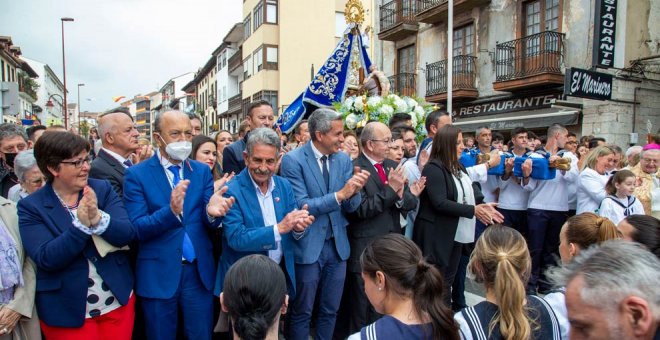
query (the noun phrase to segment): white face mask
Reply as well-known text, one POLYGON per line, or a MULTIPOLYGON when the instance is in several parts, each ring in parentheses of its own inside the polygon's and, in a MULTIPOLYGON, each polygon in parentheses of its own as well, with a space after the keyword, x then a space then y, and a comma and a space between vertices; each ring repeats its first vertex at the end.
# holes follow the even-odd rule
MULTIPOLYGON (((178 142, 173 142, 166 145, 166 153, 173 159, 179 161, 183 161, 190 156, 192 149, 192 143, 188 141, 180 141, 178 142)), ((161 140, 165 143, 164 139, 161 136, 161 140)))

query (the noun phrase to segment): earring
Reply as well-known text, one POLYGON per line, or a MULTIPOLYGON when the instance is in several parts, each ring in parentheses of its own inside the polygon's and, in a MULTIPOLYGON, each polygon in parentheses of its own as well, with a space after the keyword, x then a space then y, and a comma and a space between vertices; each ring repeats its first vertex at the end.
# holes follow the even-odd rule
POLYGON ((380 291, 382 291, 382 287, 379 286, 378 289, 380 291))

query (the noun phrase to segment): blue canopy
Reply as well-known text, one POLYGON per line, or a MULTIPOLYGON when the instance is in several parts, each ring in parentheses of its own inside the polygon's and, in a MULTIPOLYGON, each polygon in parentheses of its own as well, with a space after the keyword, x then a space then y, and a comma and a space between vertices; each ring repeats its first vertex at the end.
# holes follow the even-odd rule
POLYGON ((365 70, 369 70, 371 63, 361 37, 356 29, 349 27, 346 34, 320 69, 305 91, 296 98, 278 118, 277 122, 282 132, 287 133, 293 130, 299 121, 308 117, 316 108, 325 107, 331 107, 332 103, 342 101, 348 88, 351 65, 357 65, 365 70))

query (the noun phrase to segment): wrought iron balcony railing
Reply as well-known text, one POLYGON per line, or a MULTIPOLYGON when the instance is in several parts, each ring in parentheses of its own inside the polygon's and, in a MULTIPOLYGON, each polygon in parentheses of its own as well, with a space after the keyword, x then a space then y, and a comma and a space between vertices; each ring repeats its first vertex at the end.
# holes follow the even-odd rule
POLYGON ((519 79, 537 75, 550 73, 561 74, 562 72, 561 66, 564 50, 564 34, 558 32, 546 31, 514 40, 497 44, 496 49, 495 61, 496 65, 496 82, 519 79))
POLYGON ((401 23, 405 23, 416 24, 417 22, 415 18, 416 10, 416 4, 417 0, 394 0, 380 6, 380 31, 382 32, 391 28, 401 23))
POLYGON ((401 73, 388 77, 391 85, 391 91, 392 91, 402 96, 414 96, 416 92, 416 74, 412 73, 401 73))
MULTIPOLYGON (((453 56, 453 82, 452 89, 467 89, 476 90, 475 84, 476 74, 476 57, 465 55, 453 56)), ((447 84, 448 60, 443 60, 426 65, 426 96, 429 96, 447 92, 447 84)))

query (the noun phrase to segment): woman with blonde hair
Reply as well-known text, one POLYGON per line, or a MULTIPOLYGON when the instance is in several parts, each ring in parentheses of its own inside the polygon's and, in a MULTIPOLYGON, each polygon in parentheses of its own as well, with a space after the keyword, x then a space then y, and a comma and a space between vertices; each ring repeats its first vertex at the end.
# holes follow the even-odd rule
POLYGON ((468 265, 468 269, 478 282, 484 284, 486 291, 486 300, 472 307, 468 307, 455 315, 463 339, 500 339, 517 340, 540 339, 559 339, 560 331, 556 317, 548 304, 541 298, 534 295, 526 295, 526 288, 531 269, 531 260, 525 239, 519 232, 512 228, 500 225, 494 225, 487 228, 477 241, 468 265))
POLYGON ((607 195, 605 190, 605 186, 609 178, 609 171, 611 171, 614 163, 615 155, 614 151, 610 147, 604 146, 598 146, 586 156, 584 163, 578 178, 577 197, 577 209, 576 213, 580 214, 584 212, 596 212, 601 202, 607 195))
MULTIPOLYGON (((621 233, 612 221, 604 217, 599 216, 593 213, 584 213, 569 218, 564 224, 560 233, 560 240, 559 251, 562 263, 566 264, 571 262, 573 258, 579 254, 579 252, 588 248, 593 245, 601 244, 606 241, 621 238, 621 233)), ((562 337, 567 340, 569 328, 565 303, 564 287, 561 287, 546 295, 545 299, 552 308, 559 321, 562 337)))

